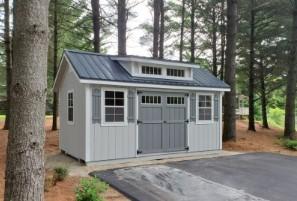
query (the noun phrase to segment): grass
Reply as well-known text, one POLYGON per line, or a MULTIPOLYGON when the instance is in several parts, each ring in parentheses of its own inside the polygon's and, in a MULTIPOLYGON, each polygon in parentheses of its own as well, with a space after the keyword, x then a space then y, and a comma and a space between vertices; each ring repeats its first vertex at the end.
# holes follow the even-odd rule
POLYGON ((0 115, 0 121, 4 121, 5 119, 5 115, 0 115))

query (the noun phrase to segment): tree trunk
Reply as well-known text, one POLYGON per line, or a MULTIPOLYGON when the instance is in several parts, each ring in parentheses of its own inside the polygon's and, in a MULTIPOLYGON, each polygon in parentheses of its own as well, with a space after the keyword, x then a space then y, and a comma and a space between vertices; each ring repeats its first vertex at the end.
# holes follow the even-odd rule
POLYGON ((191 17, 190 15, 191 21, 191 29, 190 46, 190 62, 194 63, 195 61, 195 27, 196 29, 195 22, 195 14, 196 0, 191 0, 191 17))
POLYGON ((48 12, 49 0, 16 0, 15 15, 15 22, 13 40, 13 62, 11 88, 10 128, 8 138, 5 183, 5 192, 4 201, 44 201, 44 145, 45 133, 44 128, 47 81, 48 26, 48 12))
POLYGON ((222 80, 224 80, 224 71, 225 65, 224 67, 225 61, 225 51, 226 41, 225 43, 226 38, 225 23, 225 0, 221 0, 221 25, 220 29, 221 39, 221 61, 220 78, 222 80))
POLYGON ((154 16, 153 39, 153 58, 158 58, 159 44, 160 25, 159 23, 160 21, 160 0, 154 0, 154 16))
POLYGON ((126 14, 127 14, 126 9, 126 0, 118 0, 118 54, 121 55, 126 55, 126 32, 127 26, 126 21, 127 23, 126 14))
POLYGON ((4 8, 5 12, 4 21, 5 26, 4 31, 5 50, 6 60, 6 92, 7 102, 6 115, 4 127, 3 129, 6 130, 10 129, 9 128, 9 122, 10 98, 10 94, 11 74, 11 46, 10 27, 10 15, 9 0, 5 0, 4 3, 4 8))
POLYGON ((100 8, 99 4, 99 0, 91 0, 92 12, 93 30, 94 37, 93 40, 94 52, 96 52, 100 53, 100 42, 101 44, 100 37, 100 13, 99 8, 100 8))
POLYGON ((212 71, 213 69, 213 75, 217 77, 218 74, 217 69, 217 29, 216 18, 216 14, 215 5, 213 5, 212 12, 212 53, 213 59, 212 57, 213 62, 212 63, 213 67, 212 71))
POLYGON ((297 71, 297 0, 294 0, 293 13, 292 33, 291 40, 290 64, 288 72, 287 85, 286 99, 285 118, 285 125, 284 136, 288 138, 293 138, 295 133, 295 112, 296 108, 295 104, 296 96, 297 71))
POLYGON ((269 126, 267 116, 267 103, 266 94, 265 77, 265 68, 263 62, 263 61, 261 58, 260 65, 260 74, 261 90, 261 98, 262 114, 262 127, 268 129, 269 129, 269 126))
MULTIPOLYGON (((58 5, 57 7, 58 2, 57 1, 59 0, 54 0, 54 31, 53 35, 54 39, 53 38, 54 45, 53 43, 54 48, 53 63, 53 79, 55 79, 56 78, 58 61, 58 24, 57 13, 58 5)), ((52 130, 57 130, 57 93, 55 92, 53 92, 53 115, 52 130)))
POLYGON ((236 137, 236 112, 235 114, 236 108, 236 83, 235 78, 236 70, 235 66, 236 46, 237 24, 237 20, 238 4, 237 0, 227 0, 227 37, 225 71, 225 79, 226 83, 230 85, 231 91, 226 93, 224 99, 224 118, 223 139, 228 140, 236 137))
POLYGON ((255 22, 254 1, 255 0, 250 0, 251 2, 251 7, 250 16, 251 14, 250 23, 250 55, 249 74, 249 117, 248 130, 252 131, 256 131, 255 125, 255 121, 254 116, 255 116, 254 107, 254 78, 255 74, 254 69, 254 53, 255 33, 255 28, 254 30, 255 22))
POLYGON ((165 21, 164 16, 164 0, 160 0, 160 36, 159 53, 159 58, 162 59, 164 58, 164 25, 165 21))
POLYGON ((183 56, 184 40, 184 29, 185 13, 185 0, 182 0, 182 6, 181 21, 180 37, 179 57, 179 60, 182 61, 183 61, 183 56))

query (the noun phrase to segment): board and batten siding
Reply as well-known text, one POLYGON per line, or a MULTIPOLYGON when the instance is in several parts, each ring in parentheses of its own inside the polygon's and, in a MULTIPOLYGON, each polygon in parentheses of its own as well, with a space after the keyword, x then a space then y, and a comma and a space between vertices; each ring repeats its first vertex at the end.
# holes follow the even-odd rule
MULTIPOLYGON (((91 106, 91 111, 89 125, 90 123, 90 131, 89 140, 87 140, 90 144, 87 148, 87 153, 89 153, 88 161, 99 161, 120 159, 137 157, 143 155, 137 155, 137 141, 136 106, 137 100, 136 98, 137 94, 135 89, 128 88, 128 118, 128 124, 124 126, 111 126, 101 125, 101 99, 102 93, 100 85, 91 85, 90 90, 89 97, 87 105, 91 106)), ((191 97, 191 93, 196 95, 196 92, 191 92, 189 97, 190 107, 188 111, 190 112, 189 117, 191 119, 188 125, 188 137, 189 152, 216 150, 220 149, 221 144, 220 125, 220 107, 215 107, 214 118, 214 122, 206 124, 196 124, 196 112, 193 113, 191 110, 196 110, 196 106, 192 105, 196 103, 196 99, 191 97)), ((214 93, 215 105, 220 103, 220 93, 214 93)))
POLYGON ((87 103, 92 105, 91 119, 90 124, 90 154, 89 161, 99 161, 119 159, 130 158, 136 157, 136 131, 135 108, 135 104, 136 92, 132 89, 128 89, 128 106, 127 125, 122 126, 102 125, 101 122, 101 98, 102 94, 100 86, 92 85, 91 87, 92 95, 91 93, 92 98, 88 99, 92 102, 87 103))
MULTIPOLYGON (((86 159, 85 146, 86 134, 85 130, 86 126, 85 121, 86 117, 85 102, 86 93, 85 95, 85 85, 79 83, 79 81, 69 66, 66 66, 66 70, 59 91, 59 112, 60 122, 59 143, 60 149, 64 151, 68 154, 76 158, 84 160, 86 159), (73 115, 74 123, 69 125, 67 114, 68 116, 67 105, 67 96, 69 91, 73 91, 73 115)), ((69 65, 65 63, 64 65, 69 65)))
MULTIPOLYGON (((221 137, 221 126, 222 122, 221 115, 221 98, 220 93, 209 93, 215 95, 213 96, 214 100, 213 99, 214 108, 213 106, 214 111, 213 116, 214 114, 214 119, 212 123, 198 124, 196 122, 197 104, 193 104, 197 102, 196 97, 196 93, 200 93, 200 92, 190 93, 190 102, 191 106, 190 113, 190 121, 188 129, 189 130, 188 134, 189 138, 189 152, 204 151, 217 150, 221 149, 221 145, 222 141, 221 137)), ((205 92, 201 92, 201 93, 205 94, 205 92)))

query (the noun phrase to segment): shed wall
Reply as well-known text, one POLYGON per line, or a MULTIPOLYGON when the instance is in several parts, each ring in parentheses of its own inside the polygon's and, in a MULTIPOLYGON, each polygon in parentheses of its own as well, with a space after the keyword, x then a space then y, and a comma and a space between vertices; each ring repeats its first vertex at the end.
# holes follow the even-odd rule
POLYGON ((197 124, 193 122, 190 122, 189 129, 189 151, 193 152, 198 151, 199 151, 219 150, 221 141, 220 136, 220 131, 219 122, 216 122, 208 124, 197 124))
MULTIPOLYGON (((100 121, 89 121, 90 127, 90 133, 89 137, 90 147, 86 146, 90 155, 88 161, 97 161, 119 159, 127 158, 131 158, 144 155, 137 155, 138 136, 137 135, 138 131, 137 130, 138 127, 134 117, 134 121, 128 121, 128 125, 124 126, 102 126, 100 121)), ((188 135, 187 139, 189 147, 190 152, 204 151, 215 150, 219 150, 221 146, 221 140, 220 127, 221 117, 212 123, 206 124, 196 124, 195 120, 190 121, 188 125, 188 135)), ((129 108, 129 112, 133 106, 137 111, 137 101, 134 101, 132 105, 129 101, 128 104, 129 108)), ((90 91, 94 91, 94 89, 100 90, 101 86, 96 85, 92 85, 90 91)), ((89 98, 90 102, 86 104, 93 107, 92 100, 92 94, 89 94, 89 98)), ((134 88, 128 88, 128 91, 134 91, 134 88)), ((144 88, 140 90, 144 92, 144 88)), ((138 100, 135 96, 134 100, 138 100)), ((92 112, 95 108, 91 108, 92 112)), ((138 95, 135 92, 134 94, 136 96, 138 95)), ((190 96, 189 98, 189 104, 190 102, 190 96)), ((188 106, 190 107, 189 112, 192 107, 188 106)))
POLYGON ((128 94, 128 102, 127 107, 128 111, 127 119, 128 117, 127 125, 121 126, 110 126, 101 124, 102 119, 94 119, 93 115, 99 112, 101 113, 101 99, 102 94, 99 95, 98 91, 101 91, 102 87, 106 87, 108 86, 103 86, 91 85, 90 90, 98 96, 97 100, 100 100, 95 104, 100 104, 96 106, 91 102, 95 100, 93 94, 89 94, 94 98, 89 97, 90 103, 87 104, 92 106, 91 121, 89 121, 90 125, 90 147, 89 145, 90 154, 89 161, 97 161, 119 159, 136 157, 136 133, 135 110, 131 107, 135 107, 135 99, 130 97, 137 94, 132 92, 135 90, 129 87, 128 94))
POLYGON ((85 98, 86 97, 85 90, 85 85, 79 83, 79 81, 72 70, 67 65, 67 69, 64 76, 61 86, 59 90, 59 106, 60 128, 60 139, 59 143, 60 149, 73 156, 79 159, 85 160, 85 140, 86 140, 85 136, 86 126, 85 121, 86 117, 85 98), (67 120, 68 111, 67 110, 67 93, 69 90, 73 90, 73 101, 74 109, 73 113, 74 121, 73 125, 69 124, 67 120))

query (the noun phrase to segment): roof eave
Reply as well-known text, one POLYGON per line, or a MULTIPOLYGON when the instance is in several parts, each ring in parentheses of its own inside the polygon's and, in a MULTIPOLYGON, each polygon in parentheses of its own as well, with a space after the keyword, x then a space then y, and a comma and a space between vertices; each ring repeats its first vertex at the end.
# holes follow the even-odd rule
POLYGON ((152 84, 143 83, 127 82, 116 81, 104 80, 83 79, 82 79, 81 77, 80 82, 80 83, 87 84, 98 84, 103 85, 120 86, 131 87, 146 88, 165 89, 187 90, 191 90, 208 91, 214 91, 229 92, 230 90, 230 88, 220 87, 206 87, 188 86, 172 85, 152 84))

